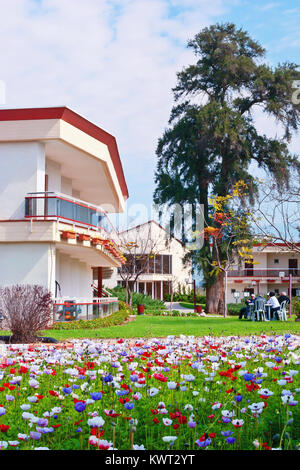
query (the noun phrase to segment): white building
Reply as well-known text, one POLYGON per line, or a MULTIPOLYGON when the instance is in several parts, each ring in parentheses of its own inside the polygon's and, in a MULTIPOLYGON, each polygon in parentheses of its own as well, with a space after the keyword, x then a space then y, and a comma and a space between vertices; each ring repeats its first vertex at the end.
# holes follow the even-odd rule
POLYGON ((0 286, 16 284, 42 284, 48 288, 58 303, 67 299, 78 302, 92 303, 95 295, 92 286, 95 278, 100 280, 97 297, 102 297, 102 279, 109 268, 120 266, 123 261, 118 251, 108 242, 117 241, 117 235, 110 223, 107 213, 123 212, 128 193, 115 138, 76 113, 65 107, 26 109, 0 109, 0 255, 1 265, 0 286))
POLYGON ((228 302, 236 302, 235 293, 239 294, 239 301, 241 301, 245 292, 257 294, 259 293, 263 295, 271 291, 279 294, 283 291, 289 295, 289 291, 291 287, 292 296, 296 296, 296 292, 300 287, 300 255, 289 251, 284 244, 273 244, 266 246, 258 245, 253 247, 253 261, 249 262, 243 262, 241 266, 234 266, 232 271, 228 272, 228 302))
MULTIPOLYGON (((177 290, 178 284, 187 285, 192 283, 191 268, 191 263, 184 265, 183 258, 187 251, 178 239, 169 236, 165 229, 155 221, 153 220, 119 233, 122 240, 131 241, 138 245, 149 238, 152 242, 147 246, 155 255, 148 259, 147 266, 145 270, 134 283, 133 287, 134 291, 149 295, 157 299, 163 300, 165 294, 170 294, 172 288, 174 293, 177 290)), ((112 288, 118 285, 125 286, 125 282, 116 268, 111 278, 103 282, 108 287, 112 288)), ((135 253, 139 254, 138 246, 135 253)), ((147 253, 147 249, 143 252, 147 253)))

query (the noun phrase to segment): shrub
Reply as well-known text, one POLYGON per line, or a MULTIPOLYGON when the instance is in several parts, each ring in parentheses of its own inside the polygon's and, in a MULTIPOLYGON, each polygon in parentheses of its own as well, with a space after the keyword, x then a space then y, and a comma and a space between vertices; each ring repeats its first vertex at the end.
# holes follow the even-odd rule
POLYGON ((228 315, 235 316, 239 315, 241 308, 245 306, 245 304, 241 303, 231 303, 227 304, 227 309, 228 315))
POLYGON ((52 327, 53 330, 65 330, 88 329, 95 329, 109 327, 118 325, 124 322, 132 312, 131 308, 124 302, 119 302, 119 310, 107 317, 103 318, 98 318, 91 320, 79 320, 68 322, 59 322, 55 323, 52 327))
POLYGON ((52 306, 51 293, 45 287, 38 285, 13 285, 15 286, 0 288, 0 311, 4 318, 4 322, 5 328, 9 329, 12 333, 10 340, 13 343, 29 343, 38 341, 37 332, 41 330, 49 327, 52 317, 52 306))
MULTIPOLYGON (((155 299, 154 299, 150 296, 135 292, 133 292, 132 301, 132 307, 137 307, 138 303, 139 304, 145 305, 145 310, 149 308, 165 308, 164 304, 165 303, 159 300, 155 299)), ((126 300, 126 289, 122 287, 118 286, 109 290, 113 295, 117 297, 119 301, 121 301, 125 302, 126 300)))
POLYGON ((292 313, 296 315, 300 314, 300 302, 299 298, 295 297, 293 298, 292 299, 292 313))

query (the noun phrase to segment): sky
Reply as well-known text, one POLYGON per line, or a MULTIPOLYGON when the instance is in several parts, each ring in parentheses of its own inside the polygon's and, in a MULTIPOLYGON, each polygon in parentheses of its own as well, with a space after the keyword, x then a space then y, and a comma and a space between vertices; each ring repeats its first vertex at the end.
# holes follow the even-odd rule
MULTIPOLYGON (((151 218, 151 210, 156 162, 156 146, 167 125, 173 102, 172 88, 176 83, 176 73, 194 61, 193 52, 187 48, 187 42, 205 27, 215 23, 231 22, 244 29, 267 50, 266 61, 272 65, 287 61, 297 63, 300 43, 300 0, 266 1, 262 0, 16 0, 0 1, 0 81, 5 89, 5 101, 0 107, 32 107, 65 105, 90 120, 116 137, 130 196, 126 210, 126 224, 139 223, 151 218)), ((259 114, 256 121, 263 132, 270 135, 280 132, 276 125, 259 114)), ((300 139, 296 135, 291 144, 291 150, 298 154, 300 139)))

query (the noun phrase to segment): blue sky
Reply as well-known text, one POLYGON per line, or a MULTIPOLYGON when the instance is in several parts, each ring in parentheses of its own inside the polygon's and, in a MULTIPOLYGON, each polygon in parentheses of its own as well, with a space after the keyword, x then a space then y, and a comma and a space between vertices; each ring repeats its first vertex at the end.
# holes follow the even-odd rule
MULTIPOLYGON (((166 127, 173 101, 171 89, 176 84, 176 73, 194 60, 192 52, 186 48, 187 41, 204 27, 217 22, 232 22, 246 30, 267 49, 266 60, 273 65, 286 61, 297 62, 299 57, 300 35, 300 0, 273 1, 255 0, 84 0, 11 0, 1 3, 0 52, 0 79, 6 84, 6 107, 21 107, 66 105, 116 136, 130 195, 128 203, 129 221, 141 222, 151 216, 154 171, 156 162, 155 151, 157 141, 166 127)), ((272 135, 279 131, 276 125, 261 115, 256 119, 263 132, 272 135)), ((290 147, 295 152, 299 151, 299 139, 296 135, 290 147)))

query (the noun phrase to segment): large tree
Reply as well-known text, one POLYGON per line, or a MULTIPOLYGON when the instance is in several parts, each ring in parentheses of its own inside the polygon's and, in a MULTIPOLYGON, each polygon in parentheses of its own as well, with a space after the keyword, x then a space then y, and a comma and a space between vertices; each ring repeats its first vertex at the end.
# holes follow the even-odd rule
MULTIPOLYGON (((290 180, 290 170, 300 164, 297 158, 289 152, 288 145, 294 132, 299 126, 300 106, 292 103, 293 81, 300 78, 296 63, 284 63, 274 67, 262 62, 266 51, 244 31, 233 24, 218 24, 202 30, 188 45, 195 52, 196 62, 177 73, 177 86, 173 89, 175 102, 169 121, 169 126, 159 140, 157 148, 157 165, 155 181, 154 203, 159 204, 201 204, 204 218, 210 226, 209 195, 224 196, 230 192, 237 181, 242 180, 252 189, 248 193, 248 201, 253 202, 259 190, 249 166, 254 162, 282 187, 288 187, 290 180), (271 138, 261 133, 255 124, 255 112, 258 108, 267 116, 273 119, 283 127, 282 137, 271 138)), ((203 272, 206 286, 208 312, 217 312, 224 299, 224 277, 222 273, 212 276, 208 256, 213 260, 217 255, 206 240, 202 249, 192 252, 194 264, 203 272)))

